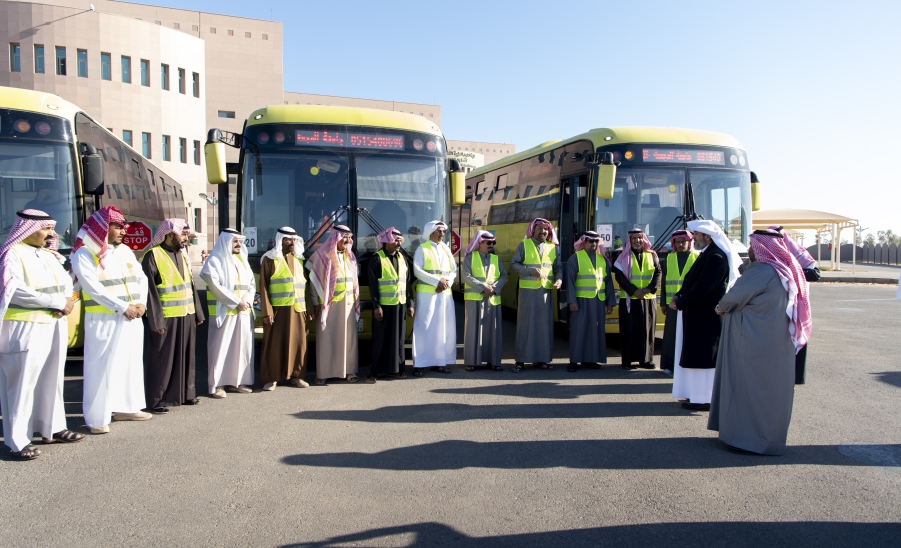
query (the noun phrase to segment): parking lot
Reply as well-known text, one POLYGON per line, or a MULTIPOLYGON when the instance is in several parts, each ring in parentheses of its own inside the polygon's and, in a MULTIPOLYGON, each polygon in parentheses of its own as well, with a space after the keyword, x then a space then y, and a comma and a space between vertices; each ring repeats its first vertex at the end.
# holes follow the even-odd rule
MULTIPOLYGON (((610 349, 610 366, 599 370, 510 372, 514 324, 506 322, 505 371, 467 373, 458 365, 452 374, 354 384, 339 382, 303 390, 283 385, 272 393, 232 394, 222 401, 204 397, 200 406, 179 408, 146 422, 112 424, 112 432, 71 446, 48 445, 37 462, 13 462, 5 448, 0 455, 0 537, 3 545, 132 546, 552 546, 692 545, 715 546, 897 546, 901 535, 901 304, 892 285, 813 284, 814 330, 809 349, 807 385, 798 386, 785 457, 744 456, 727 452, 706 427, 707 414, 684 411, 670 395, 671 378, 658 372, 621 370, 617 351, 610 349)), ((67 366, 66 396, 70 427, 81 426, 80 361, 67 366)), ((556 338, 556 364, 566 364, 566 339, 556 338)), ((205 384, 205 359, 197 378, 205 384)))

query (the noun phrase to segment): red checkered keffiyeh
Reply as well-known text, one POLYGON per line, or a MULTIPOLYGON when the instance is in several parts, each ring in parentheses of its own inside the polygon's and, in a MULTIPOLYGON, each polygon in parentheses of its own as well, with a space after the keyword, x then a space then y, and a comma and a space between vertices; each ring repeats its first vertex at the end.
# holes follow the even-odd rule
POLYGON ((559 242, 557 238, 556 232, 552 224, 548 220, 541 218, 535 218, 530 224, 526 233, 526 238, 532 238, 536 226, 544 224, 548 229, 549 233, 547 239, 547 241, 555 245, 559 245, 559 242))
MULTIPOLYGON (((327 239, 312 255, 308 261, 308 267, 315 275, 319 286, 322 303, 319 319, 321 327, 325 329, 329 310, 340 267, 337 246, 338 240, 342 239, 346 233, 351 233, 350 229, 342 225, 334 225, 327 239)), ((351 249, 345 248, 345 253, 348 263, 347 274, 356 277, 357 273, 357 260, 351 249)), ((360 315, 359 285, 355 278, 353 284, 356 318, 359 319, 360 315)))
MULTIPOLYGON (((187 221, 183 219, 174 218, 172 219, 166 219, 159 225, 149 246, 148 249, 159 245, 164 242, 165 238, 171 232, 181 235, 190 233, 190 226, 187 221)), ((187 250, 183 247, 181 252, 185 260, 189 261, 187 250)))
MULTIPOLYGON (((617 268, 623 273, 627 280, 631 282, 632 270, 632 265, 633 251, 631 245, 631 236, 634 234, 640 234, 642 238, 642 251, 647 251, 651 253, 656 257, 656 252, 653 251, 652 246, 646 234, 640 229, 634 229, 629 231, 629 241, 626 247, 617 258, 614 265, 617 268)), ((631 298, 625 299, 627 311, 631 310, 631 298)))
POLYGON ((108 236, 110 223, 115 223, 127 227, 124 216, 120 210, 113 206, 106 206, 95 212, 81 227, 78 232, 72 249, 73 253, 82 247, 86 247, 98 258, 99 266, 103 268, 103 262, 108 251, 108 236))
POLYGON ((812 319, 809 298, 809 285, 805 278, 802 268, 797 260, 789 250, 780 232, 771 230, 755 231, 750 237, 750 246, 757 261, 769 264, 774 268, 788 294, 788 304, 786 312, 790 320, 789 331, 797 352, 807 344, 812 330, 812 319))
POLYGON ((596 253, 604 256, 605 248, 603 241, 598 233, 593 231, 585 231, 574 244, 574 253, 583 250, 585 242, 589 240, 598 240, 598 247, 596 253))
MULTIPOLYGON (((20 283, 8 268, 8 255, 12 248, 40 229, 47 227, 54 228, 57 223, 48 214, 42 211, 33 209, 27 209, 16 213, 17 217, 10 230, 4 243, 0 248, 0 319, 4 316, 10 302, 11 296, 20 283)), ((54 238, 50 243, 49 248, 59 261, 64 263, 64 258, 55 250, 58 246, 58 238, 54 238)))
POLYGON ((681 229, 673 232, 670 237, 670 242, 672 250, 675 251, 675 243, 676 239, 684 239, 690 242, 693 240, 693 235, 690 231, 681 229))
POLYGON ((383 249, 386 243, 393 243, 399 238, 403 241, 402 233, 392 226, 387 228, 378 234, 377 238, 378 240, 378 250, 383 249))

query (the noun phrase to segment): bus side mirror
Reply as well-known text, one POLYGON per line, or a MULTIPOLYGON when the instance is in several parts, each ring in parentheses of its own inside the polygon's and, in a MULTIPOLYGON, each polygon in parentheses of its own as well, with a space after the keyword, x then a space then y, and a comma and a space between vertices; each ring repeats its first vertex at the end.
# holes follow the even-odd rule
POLYGON ((759 182, 753 182, 751 185, 751 197, 752 211, 759 211, 761 208, 761 190, 759 182))
POLYGON ((451 188, 451 199, 452 205, 463 205, 465 202, 465 175, 459 161, 455 159, 448 159, 449 180, 451 188))
POLYGON ((220 142, 207 142, 204 147, 204 152, 208 182, 211 184, 222 184, 227 182, 228 178, 225 157, 225 145, 220 142))
POLYGON ((612 153, 607 152, 599 154, 599 159, 597 175, 596 196, 599 199, 612 199, 614 196, 614 189, 616 174, 616 166, 614 162, 612 153))
POLYGON ((97 152, 94 146, 88 143, 80 143, 82 168, 83 190, 84 194, 89 195, 103 195, 105 191, 104 188, 103 159, 97 152))

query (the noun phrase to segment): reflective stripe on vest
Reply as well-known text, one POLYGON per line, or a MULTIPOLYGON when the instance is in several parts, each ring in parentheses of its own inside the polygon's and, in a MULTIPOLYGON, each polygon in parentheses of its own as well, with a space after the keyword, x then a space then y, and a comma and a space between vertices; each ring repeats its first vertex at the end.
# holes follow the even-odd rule
POLYGON ((524 251, 524 259, 523 266, 527 268, 539 268, 541 272, 541 277, 529 276, 522 275, 519 279, 519 287, 527 289, 551 289, 553 285, 553 280, 551 279, 553 264, 556 257, 556 247, 550 242, 545 242, 544 254, 539 258, 538 249, 534 242, 530 237, 523 241, 524 251))
MULTIPOLYGON (((475 251, 471 253, 471 273, 472 277, 484 285, 493 285, 500 279, 500 269, 497 255, 490 253, 490 262, 487 275, 486 275, 479 252, 475 251)), ((467 283, 464 283, 464 300, 481 301, 486 297, 476 288, 471 286, 467 283)), ((487 299, 490 304, 495 306, 501 304, 501 299, 500 295, 496 294, 487 299)))
POLYGON ((379 301, 380 305, 394 305, 406 303, 406 289, 407 269, 405 259, 398 254, 397 257, 399 272, 395 272, 395 268, 382 249, 376 253, 379 257, 381 268, 381 276, 378 281, 379 301), (399 280, 403 280, 402 284, 399 280))
POLYGON ((193 289, 191 282, 191 272, 186 260, 182 256, 182 273, 178 272, 176 265, 165 250, 158 246, 154 246, 149 252, 153 254, 161 279, 161 283, 156 285, 161 303, 164 318, 181 317, 195 313, 193 289))
POLYGON ((282 306, 293 306, 296 312, 306 311, 305 298, 305 291, 306 283, 303 271, 303 259, 292 255, 295 261, 293 275, 291 272, 285 257, 274 260, 275 269, 268 283, 269 302, 273 307, 282 306))
POLYGON ((700 253, 693 250, 691 250, 684 266, 684 270, 680 272, 678 267, 677 252, 671 252, 667 257, 667 267, 663 305, 668 305, 673 296, 681 289, 685 276, 696 260, 700 253))
MULTIPOLYGON (((337 278, 332 297, 331 302, 338 302, 348 297, 346 294, 347 292, 347 286, 348 282, 353 283, 352 279, 348 276, 347 267, 347 262, 346 253, 339 253, 338 256, 342 264, 342 268, 343 276, 337 278)), ((353 293, 351 290, 350 295, 350 301, 352 303, 353 293)))
MULTIPOLYGON (((113 277, 112 272, 106 269, 99 270, 97 276, 98 281, 116 298, 128 304, 141 304, 142 296, 139 292, 140 278, 137 274, 138 265, 130 263, 120 264, 119 277, 113 277)), ((116 314, 113 310, 107 308, 95 301, 82 288, 83 304, 85 313, 116 314)), ((99 259, 90 249, 84 247, 90 252, 95 265, 99 265, 99 259)))
MULTIPOLYGON (((447 279, 451 270, 445 271, 441 270, 437 258, 435 247, 430 240, 421 244, 420 248, 423 252, 423 270, 430 274, 447 279)), ((437 294, 435 286, 419 281, 416 287, 418 292, 433 294, 437 294)), ((453 265, 453 257, 445 250, 445 246, 439 245, 436 247, 448 255, 448 264, 453 265)), ((452 293, 446 290, 439 295, 447 296, 452 293)))
MULTIPOLYGON (((56 262, 56 258, 46 250, 39 250, 38 256, 44 261, 47 268, 39 270, 33 269, 28 271, 25 260, 21 260, 25 281, 25 285, 34 291, 52 296, 65 295, 65 287, 58 278, 50 261, 56 262)), ((3 318, 4 320, 32 322, 45 324, 52 323, 57 320, 50 309, 43 309, 27 308, 17 305, 10 304, 3 318)), ((22 251, 31 253, 35 248, 26 244, 21 243, 12 247, 10 251, 14 251, 22 258, 22 251), (19 249, 19 246, 27 246, 25 250, 19 249)))
MULTIPOLYGON (((641 289, 645 288, 649 286, 653 277, 655 270, 650 253, 646 251, 642 251, 641 255, 642 259, 640 268, 633 254, 632 262, 631 282, 636 288, 641 289)), ((656 295, 649 293, 644 296, 644 299, 649 300, 656 299, 656 295)), ((620 297, 624 299, 630 298, 624 290, 621 290, 620 297)), ((622 252, 632 253, 631 249, 622 252)), ((632 296, 631 299, 638 299, 632 296)))
POLYGON ((595 255, 598 265, 597 269, 593 266, 589 257, 586 251, 581 250, 576 253, 579 268, 575 282, 575 294, 577 298, 592 298, 596 297, 603 301, 606 299, 605 290, 605 281, 606 273, 605 268, 606 262, 602 256, 595 255))

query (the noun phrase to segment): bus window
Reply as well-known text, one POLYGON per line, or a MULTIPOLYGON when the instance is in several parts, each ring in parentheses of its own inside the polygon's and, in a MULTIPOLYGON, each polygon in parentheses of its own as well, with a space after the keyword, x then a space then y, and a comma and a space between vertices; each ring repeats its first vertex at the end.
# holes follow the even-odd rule
POLYGON ((527 185, 525 188, 524 193, 522 197, 526 198, 530 197, 533 187, 532 185, 527 185))
POLYGON ((737 239, 744 241, 746 236, 750 233, 750 223, 749 216, 742 213, 742 203, 750 204, 750 192, 746 189, 747 195, 742 197, 743 188, 750 189, 750 176, 749 172, 709 170, 690 170, 689 179, 693 186, 696 210, 698 214, 718 223, 730 239, 737 239))

